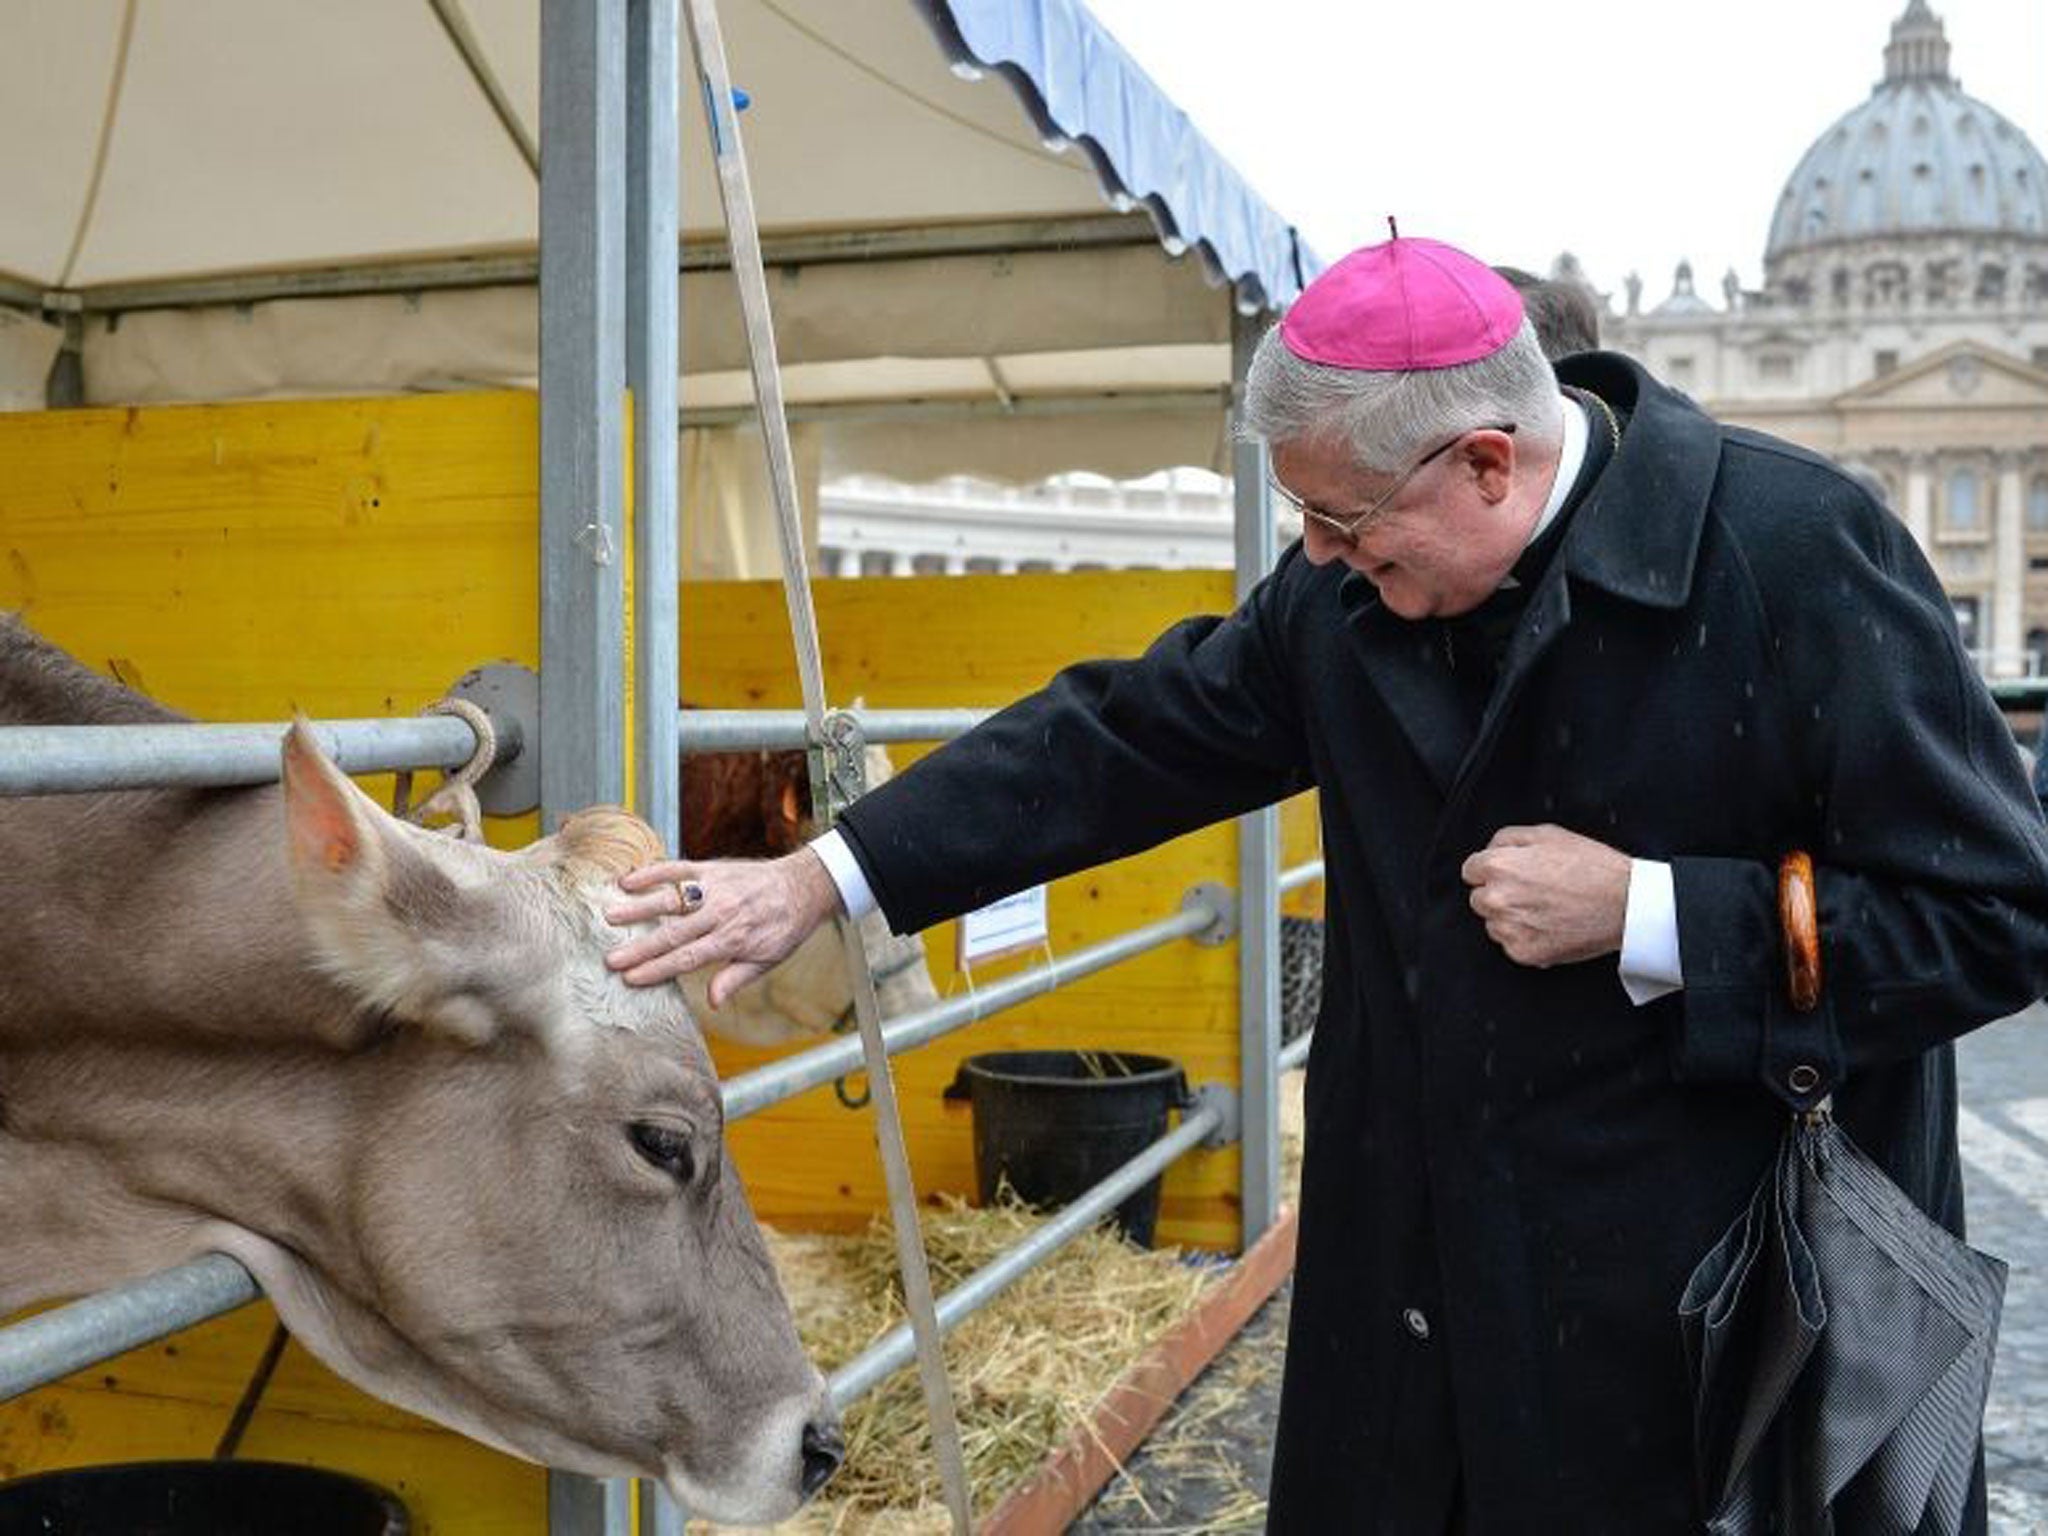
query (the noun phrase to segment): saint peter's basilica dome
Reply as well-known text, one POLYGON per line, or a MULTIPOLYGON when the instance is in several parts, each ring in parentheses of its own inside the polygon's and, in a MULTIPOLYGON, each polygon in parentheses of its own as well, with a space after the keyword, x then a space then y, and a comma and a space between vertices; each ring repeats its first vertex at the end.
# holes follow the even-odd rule
POLYGON ((1924 280, 1957 290, 1925 297, 1991 303, 2019 296, 2020 258, 2048 251, 2048 163, 2023 132, 2000 113, 1963 92, 1949 72, 1949 46, 1941 22, 1922 0, 1913 0, 1893 26, 1882 80, 1868 97, 1825 131, 1798 162, 1776 205, 1766 249, 1767 285, 1795 304, 1825 301, 1882 306, 1895 299, 1888 276, 1837 263, 1845 247, 1892 243, 1919 261, 1941 245, 1954 260, 1953 270, 1934 269, 1924 280))

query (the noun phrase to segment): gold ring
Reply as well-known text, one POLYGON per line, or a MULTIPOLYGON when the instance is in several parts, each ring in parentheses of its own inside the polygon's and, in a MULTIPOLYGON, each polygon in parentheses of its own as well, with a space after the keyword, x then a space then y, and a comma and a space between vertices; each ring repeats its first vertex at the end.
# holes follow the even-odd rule
POLYGON ((679 900, 679 913, 687 913, 702 905, 704 898, 703 887, 697 882, 679 882, 673 884, 679 900))

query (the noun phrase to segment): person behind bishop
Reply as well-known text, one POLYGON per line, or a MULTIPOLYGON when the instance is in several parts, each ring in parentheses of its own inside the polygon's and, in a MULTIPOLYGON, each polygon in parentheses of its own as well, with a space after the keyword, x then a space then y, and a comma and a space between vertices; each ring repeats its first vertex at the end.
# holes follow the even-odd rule
POLYGON ((1329 935, 1322 1010, 1308 1069, 1298 1263, 1272 1481, 1270 1529, 1283 1532, 1697 1532, 1702 1524, 1677 1303, 1689 1272, 1745 1205, 1793 1110, 1832 1094, 1838 1121, 1924 1208, 1961 1232, 1952 1038, 2048 992, 2048 846, 2009 735, 1960 646, 1945 595, 1904 526, 1823 457, 1758 433, 1717 424, 1626 357, 1594 351, 1551 370, 1507 281, 1452 246, 1401 237, 1351 253, 1318 278, 1262 340, 1249 371, 1242 428, 1270 445, 1274 491, 1302 512, 1305 532, 1235 612, 1178 623, 1137 659, 1081 663, 857 802, 818 843, 774 862, 660 862, 630 876, 614 920, 661 920, 611 959, 637 985, 712 966, 714 999, 759 974, 832 913, 878 905, 901 933, 1313 787, 1319 791, 1329 935), (1812 1014, 1788 1007, 1774 898, 1777 861, 1797 847, 1817 860, 1827 990, 1812 1014))

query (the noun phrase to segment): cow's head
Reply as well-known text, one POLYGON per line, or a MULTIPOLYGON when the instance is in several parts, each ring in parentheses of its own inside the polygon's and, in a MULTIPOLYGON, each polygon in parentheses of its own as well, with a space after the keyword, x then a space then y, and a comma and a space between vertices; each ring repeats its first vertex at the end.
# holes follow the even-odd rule
POLYGON ((311 1252, 241 1233, 224 1243, 253 1267, 293 1331, 331 1366, 372 1392, 531 1459, 583 1472, 659 1476, 697 1514, 752 1524, 785 1517, 836 1467, 840 1446, 821 1378, 803 1354, 753 1216, 724 1146, 720 1088, 698 1031, 675 989, 630 989, 603 966, 604 949, 626 937, 601 917, 615 875, 660 852, 652 831, 622 811, 584 813, 532 848, 510 855, 423 832, 387 815, 324 758, 309 730, 295 729, 285 745, 286 828, 295 897, 322 965, 378 1025, 346 1050, 344 1075, 359 1105, 334 1156, 333 1203, 311 1252))

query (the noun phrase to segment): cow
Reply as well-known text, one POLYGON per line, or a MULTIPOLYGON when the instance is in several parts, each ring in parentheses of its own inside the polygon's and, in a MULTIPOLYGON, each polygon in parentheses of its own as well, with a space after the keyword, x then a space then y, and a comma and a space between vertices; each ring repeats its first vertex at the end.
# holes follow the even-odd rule
MULTIPOLYGON (((693 754, 684 758, 681 784, 683 849, 693 858, 768 858, 791 852, 815 833, 806 752, 795 750, 693 754)), ((816 930, 786 959, 713 1010, 708 1003, 707 972, 684 976, 680 982, 696 1017, 715 1035, 753 1046, 774 1046, 853 1027, 852 991, 838 934, 829 927, 816 930)), ((859 923, 875 978, 880 1014, 887 1018, 936 1004, 938 997, 921 937, 891 934, 884 915, 875 910, 859 923)), ((893 777, 893 765, 881 745, 869 745, 864 763, 870 789, 893 777)))
MULTIPOLYGON (((659 1478, 697 1515, 757 1524, 785 1518, 834 1471, 844 1451, 821 1376, 805 1356, 724 1140, 718 1079, 681 992, 627 988, 602 961, 627 935, 602 917, 617 874, 661 852, 649 827, 617 809, 586 812, 517 853, 462 843, 396 820, 340 773, 302 722, 283 738, 281 785, 0 798, 0 1310, 110 1285, 218 1250, 246 1264, 302 1344, 360 1388, 510 1452, 571 1471, 659 1478)), ((163 723, 183 718, 104 679, 0 613, 0 724, 163 723)))

